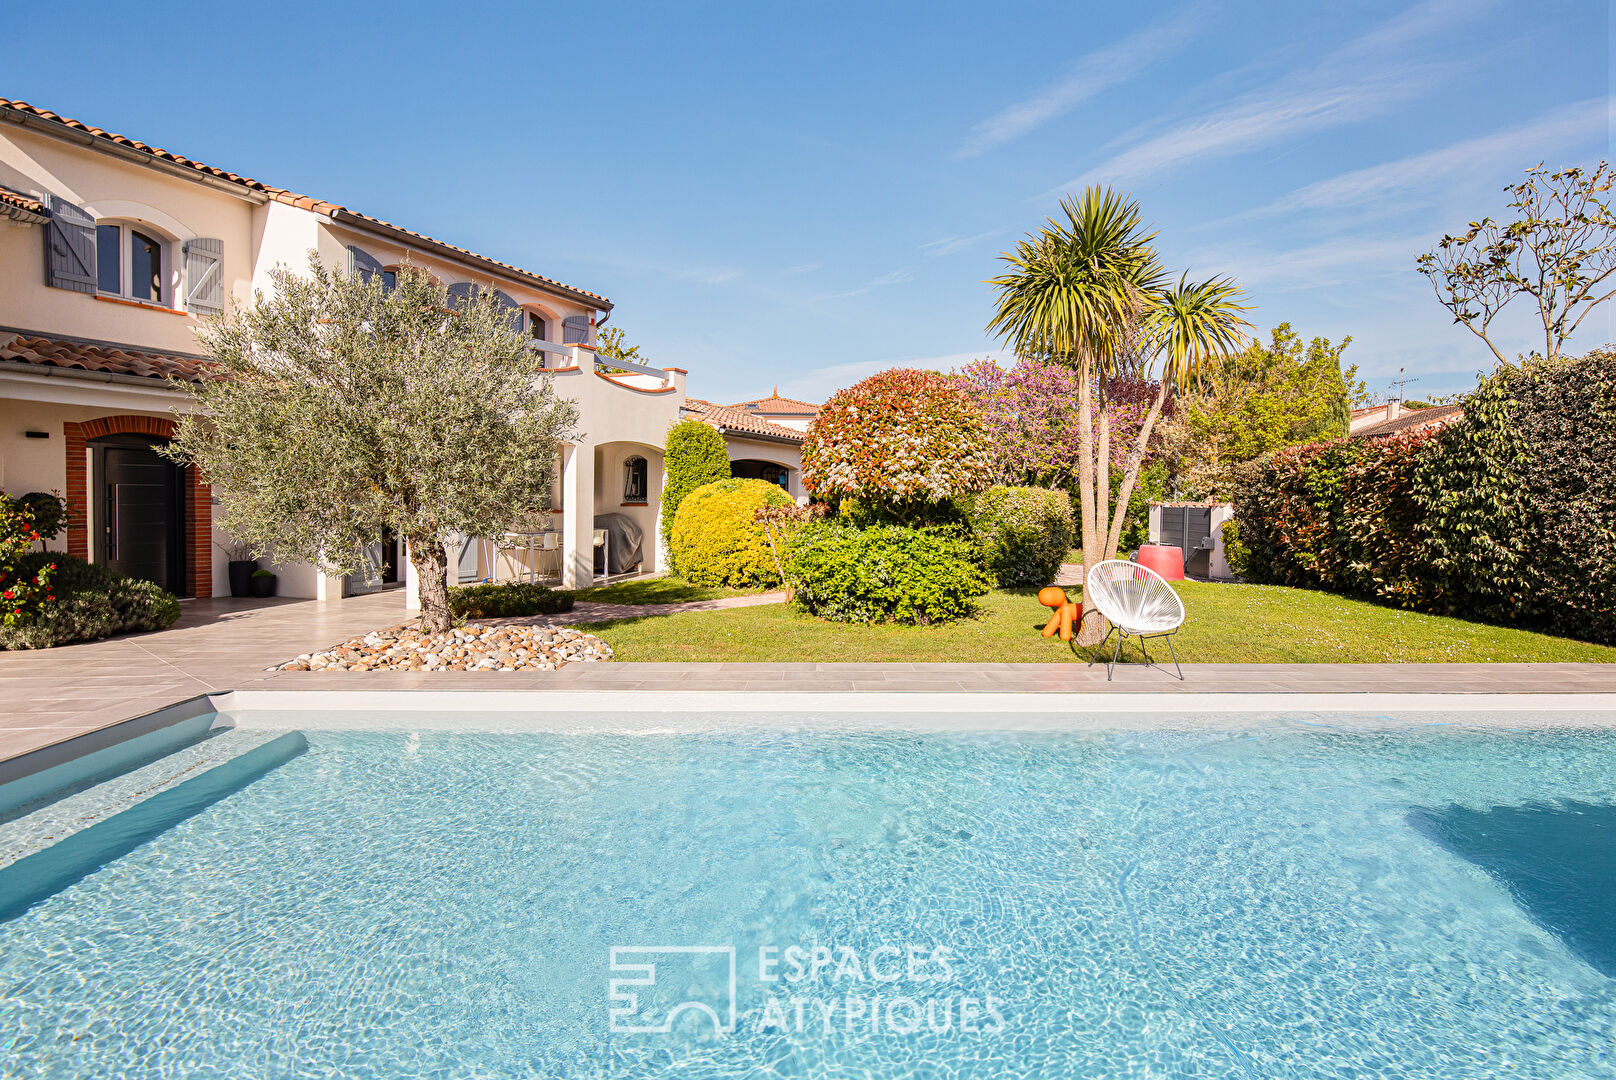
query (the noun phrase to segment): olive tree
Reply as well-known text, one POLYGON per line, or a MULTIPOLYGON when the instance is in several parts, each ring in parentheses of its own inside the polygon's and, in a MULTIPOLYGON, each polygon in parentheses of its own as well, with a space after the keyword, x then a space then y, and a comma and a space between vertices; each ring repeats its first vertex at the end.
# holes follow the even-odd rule
POLYGON ((575 405, 557 398, 521 333, 511 326, 489 290, 468 301, 451 301, 444 286, 423 272, 396 274, 396 287, 329 270, 312 253, 306 277, 279 266, 271 272, 273 290, 200 327, 199 341, 217 364, 217 376, 187 387, 199 409, 180 418, 169 456, 200 469, 220 503, 219 524, 261 554, 306 560, 333 574, 352 574, 366 567, 362 549, 386 529, 405 540, 419 581, 422 624, 430 632, 449 628, 446 544, 453 535, 490 535, 510 527, 529 511, 547 506, 554 456, 578 419, 575 405))

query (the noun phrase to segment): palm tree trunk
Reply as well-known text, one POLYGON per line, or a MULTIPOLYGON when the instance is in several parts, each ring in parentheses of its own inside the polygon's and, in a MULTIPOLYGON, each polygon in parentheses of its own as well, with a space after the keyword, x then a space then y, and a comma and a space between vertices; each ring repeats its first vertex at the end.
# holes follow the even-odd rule
MULTIPOLYGON (((1096 412, 1098 417, 1099 430, 1096 460, 1095 494, 1097 527, 1097 536, 1103 542, 1107 534, 1107 527, 1110 521, 1110 426, 1108 373, 1102 368, 1098 375, 1099 392, 1096 412)), ((1099 556, 1102 561, 1113 557, 1115 544, 1102 546, 1099 556)))
POLYGON ((1116 504, 1107 532, 1109 542, 1108 550, 1114 552, 1120 544, 1121 534, 1127 511, 1154 425, 1163 407, 1169 388, 1164 381, 1150 408, 1125 464, 1116 504))
MULTIPOLYGON (((1101 538, 1094 495, 1094 433, 1092 411, 1091 362, 1086 356, 1078 366, 1078 396, 1079 452, 1078 471, 1080 532, 1082 538, 1084 581, 1094 565, 1101 560, 1098 554, 1101 538)), ((1081 645, 1097 645, 1103 636, 1103 619, 1085 619, 1078 628, 1076 642, 1081 645)))

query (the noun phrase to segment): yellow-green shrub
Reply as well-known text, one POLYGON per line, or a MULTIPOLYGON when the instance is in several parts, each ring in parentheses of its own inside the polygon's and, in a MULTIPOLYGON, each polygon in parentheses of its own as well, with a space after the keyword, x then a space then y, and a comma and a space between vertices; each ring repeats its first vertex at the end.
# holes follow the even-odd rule
POLYGON ((670 552, 675 571, 694 584, 708 586, 748 587, 780 585, 779 574, 762 525, 753 520, 756 511, 765 506, 789 506, 794 501, 775 484, 753 479, 728 479, 702 485, 689 493, 678 506, 671 529, 670 552))

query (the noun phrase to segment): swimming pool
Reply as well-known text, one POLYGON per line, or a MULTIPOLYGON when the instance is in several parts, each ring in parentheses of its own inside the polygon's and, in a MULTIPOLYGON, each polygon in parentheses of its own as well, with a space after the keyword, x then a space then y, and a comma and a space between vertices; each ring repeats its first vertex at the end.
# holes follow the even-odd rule
POLYGON ((1616 948, 1609 905, 1616 877, 1616 734, 1606 730, 1504 730, 1427 717, 1345 727, 1317 717, 1255 717, 1183 729, 919 730, 843 721, 793 728, 774 719, 635 734, 443 729, 428 717, 399 717, 346 731, 340 716, 304 727, 308 748, 0 924, 0 1076, 886 1077, 1616 1077, 1616 948))

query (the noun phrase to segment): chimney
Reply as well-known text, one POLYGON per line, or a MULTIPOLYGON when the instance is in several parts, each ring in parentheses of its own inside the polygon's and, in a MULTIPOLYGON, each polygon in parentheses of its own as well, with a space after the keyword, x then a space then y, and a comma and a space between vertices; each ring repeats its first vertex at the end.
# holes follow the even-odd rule
POLYGON ((1387 401, 1386 410, 1385 421, 1389 422, 1398 419, 1402 414, 1402 407, 1401 400, 1393 400, 1387 401))

